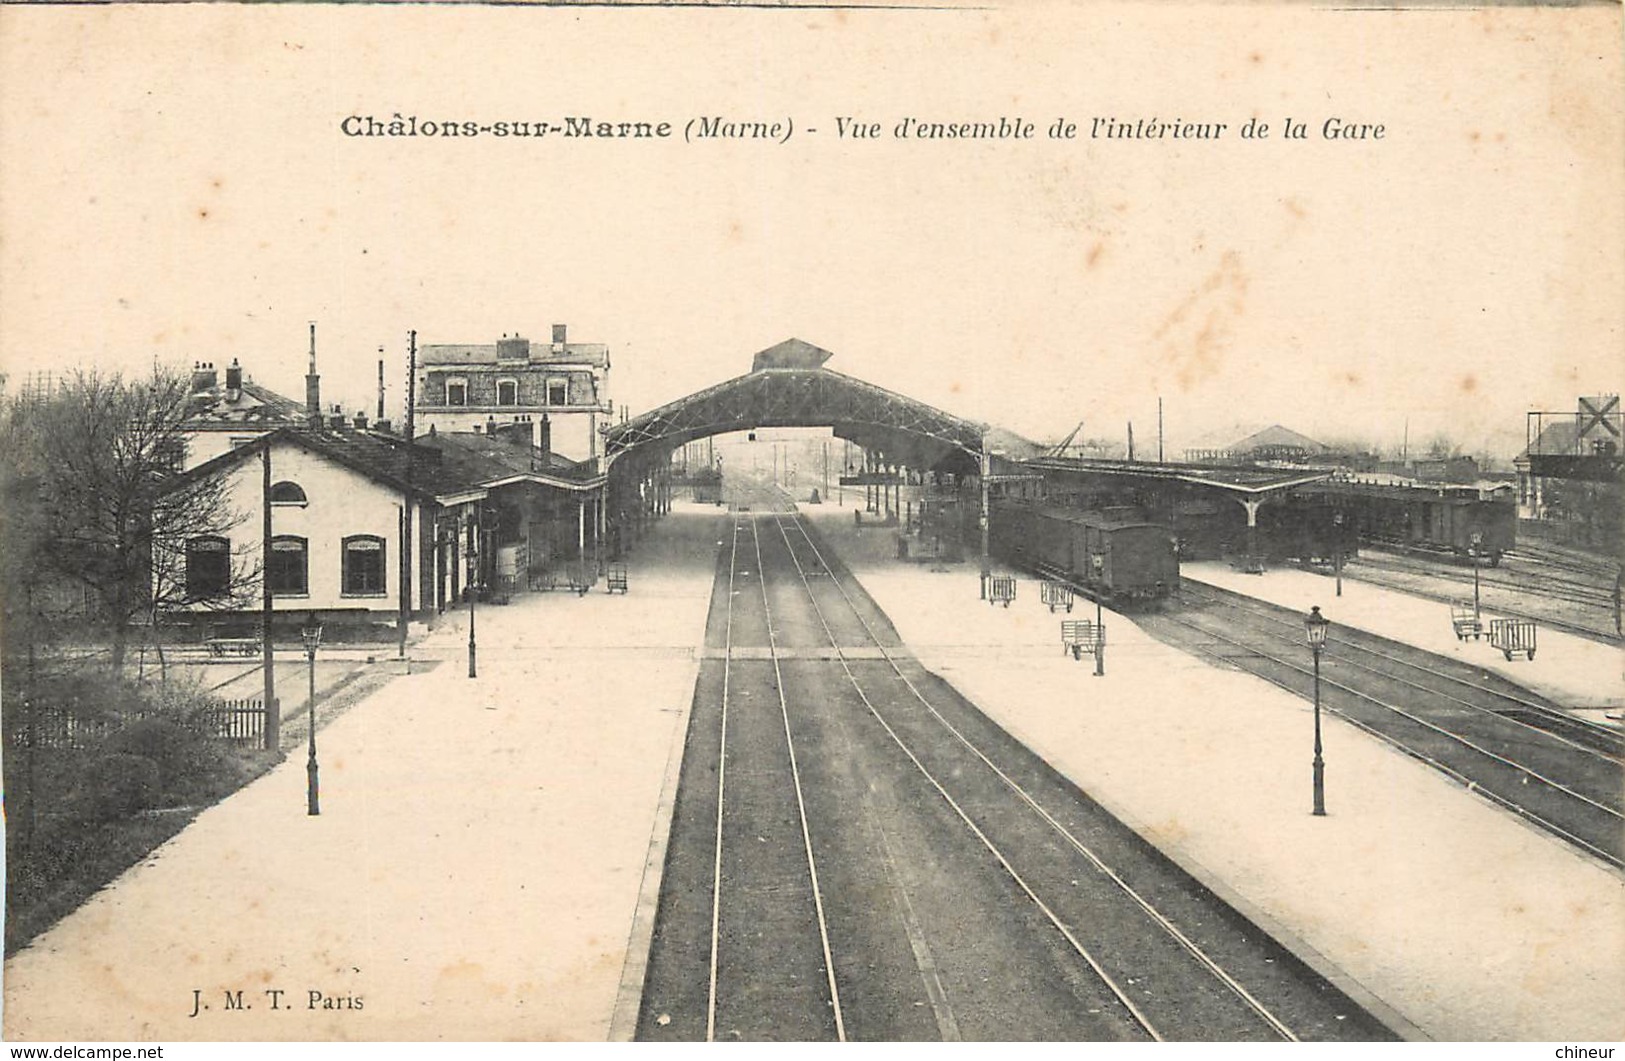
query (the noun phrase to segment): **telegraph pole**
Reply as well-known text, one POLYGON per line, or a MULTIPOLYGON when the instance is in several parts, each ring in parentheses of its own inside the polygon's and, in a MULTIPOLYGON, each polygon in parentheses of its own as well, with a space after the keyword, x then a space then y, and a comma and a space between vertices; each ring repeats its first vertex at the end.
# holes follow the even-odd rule
POLYGON ((405 660, 411 605, 412 552, 411 541, 413 525, 412 514, 412 502, 415 448, 413 408, 415 401, 415 330, 409 331, 408 372, 404 417, 406 445, 406 489, 403 496, 400 553, 400 574, 398 636, 398 658, 405 660))
POLYGON ((980 513, 979 518, 981 553, 981 599, 987 599, 989 592, 990 567, 989 546, 989 476, 991 472, 991 464, 987 444, 987 437, 984 432, 981 439, 981 449, 979 470, 980 490, 980 513))
POLYGON ((273 666, 273 600, 270 576, 272 554, 271 457, 271 435, 263 439, 262 460, 262 628, 261 632, 264 710, 264 746, 267 751, 278 751, 280 743, 280 713, 276 702, 273 666))

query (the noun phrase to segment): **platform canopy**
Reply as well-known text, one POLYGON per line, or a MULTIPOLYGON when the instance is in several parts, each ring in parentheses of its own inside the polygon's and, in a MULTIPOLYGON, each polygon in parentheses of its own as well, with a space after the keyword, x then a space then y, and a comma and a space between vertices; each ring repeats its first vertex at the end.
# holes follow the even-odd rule
POLYGON ((961 470, 974 470, 988 426, 951 415, 913 399, 822 367, 831 353, 798 339, 791 339, 755 354, 753 371, 658 407, 609 429, 605 449, 609 463, 645 448, 664 454, 688 442, 708 436, 760 428, 830 427, 836 436, 883 453, 888 461, 919 469, 936 469, 947 461, 961 470))
POLYGON ((1025 465, 1050 473, 1058 472, 1180 482, 1205 487, 1241 498, 1253 499, 1332 479, 1335 473, 1325 468, 1220 467, 1186 463, 1139 462, 1105 459, 1048 457, 1027 461, 1025 465))

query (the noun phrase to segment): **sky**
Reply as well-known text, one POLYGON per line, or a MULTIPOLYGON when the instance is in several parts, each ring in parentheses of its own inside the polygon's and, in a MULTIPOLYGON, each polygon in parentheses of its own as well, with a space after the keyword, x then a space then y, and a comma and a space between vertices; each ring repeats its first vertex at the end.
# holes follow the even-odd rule
POLYGON ((1082 420, 1086 437, 1152 439, 1161 397, 1170 454, 1277 422, 1320 438, 1417 447, 1437 435, 1508 457, 1523 445, 1526 409, 1574 409, 1576 396, 1620 391, 1625 282, 1625 115, 1617 8, 1392 12, 1103 5, 967 11, 493 9, 187 5, 0 9, 0 366, 7 374, 240 360, 255 381, 301 398, 308 322, 317 320, 324 399, 371 411, 382 345, 391 415, 399 415, 409 329, 421 343, 482 342, 568 323, 571 339, 611 346, 610 397, 634 414, 748 370, 752 353, 794 335, 836 353, 828 367, 1038 439, 1056 439, 1082 420), (432 120, 669 120, 670 140, 345 137, 346 116, 432 120), (891 137, 898 120, 996 121, 1002 116, 1034 123, 1033 140, 933 142, 891 137), (1226 123, 1219 141, 1088 138, 1093 118, 1226 123), (794 124, 788 141, 683 141, 683 125, 699 116, 794 124), (1382 140, 1325 140, 1325 119, 1384 126, 1382 140), (881 124, 879 139, 838 138, 835 118, 881 124), (1045 136, 1057 117, 1079 126, 1071 141, 1045 136), (1249 118, 1271 126, 1267 140, 1238 137, 1249 118), (1281 139, 1285 119, 1304 122, 1306 139, 1281 139))

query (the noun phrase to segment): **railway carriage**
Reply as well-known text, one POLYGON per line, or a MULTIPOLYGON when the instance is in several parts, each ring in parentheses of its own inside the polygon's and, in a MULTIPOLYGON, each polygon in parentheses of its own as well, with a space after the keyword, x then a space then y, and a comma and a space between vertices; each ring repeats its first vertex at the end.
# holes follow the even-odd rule
POLYGON ((995 507, 990 532, 996 552, 1021 567, 1062 575, 1092 592, 1118 602, 1145 602, 1164 598, 1178 588, 1179 566, 1172 536, 1166 526, 1145 520, 1135 509, 1120 508, 1080 511, 1010 502, 995 507))
POLYGON ((1360 510, 1362 535, 1369 541, 1390 543, 1410 550, 1445 553, 1466 557, 1474 550, 1473 535, 1478 534, 1477 552, 1493 566, 1498 565, 1502 554, 1514 548, 1516 533, 1516 509, 1509 499, 1482 497, 1477 490, 1436 490, 1412 488, 1376 490, 1355 499, 1360 510))

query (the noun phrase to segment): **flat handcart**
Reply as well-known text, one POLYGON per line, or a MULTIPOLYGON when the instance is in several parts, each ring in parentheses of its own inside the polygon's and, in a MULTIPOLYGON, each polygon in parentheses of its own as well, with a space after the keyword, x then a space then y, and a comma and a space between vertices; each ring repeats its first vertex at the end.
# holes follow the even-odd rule
POLYGON ((1454 632, 1459 641, 1471 636, 1475 641, 1483 634, 1483 629, 1479 611, 1472 602, 1463 601, 1451 603, 1451 621, 1454 632))
POLYGON ((1097 625, 1092 620, 1063 620, 1061 624, 1061 634, 1063 645, 1063 651, 1071 654, 1075 660, 1080 660, 1084 654, 1095 655, 1103 649, 1105 637, 1104 624, 1097 625))
POLYGON ((1516 652, 1525 652, 1527 660, 1533 660, 1536 648, 1536 623, 1528 620, 1504 618, 1491 620, 1489 631, 1490 646, 1501 651, 1509 662, 1516 652))
POLYGON ((1072 586, 1062 581, 1047 578, 1041 585, 1041 602, 1047 606, 1052 613, 1059 607, 1063 607, 1068 612, 1072 612, 1074 601, 1074 591, 1072 586))
POLYGON ((628 581, 626 565, 622 563, 613 563, 608 566, 606 573, 606 591, 610 593, 618 592, 624 594, 628 593, 628 581))
POLYGON ((1016 596, 1016 578, 1012 576, 990 576, 987 597, 990 604, 1002 603, 1007 609, 1016 596))

